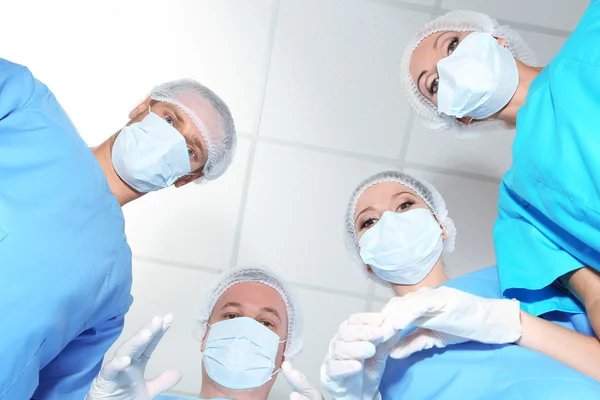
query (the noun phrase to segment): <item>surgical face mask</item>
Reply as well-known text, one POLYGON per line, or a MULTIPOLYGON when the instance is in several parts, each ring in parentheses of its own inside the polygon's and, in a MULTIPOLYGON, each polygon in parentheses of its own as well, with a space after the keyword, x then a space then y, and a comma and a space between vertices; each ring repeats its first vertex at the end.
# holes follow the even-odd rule
POLYGON ((420 283, 433 268, 440 256, 443 249, 442 230, 430 211, 426 209, 415 209, 400 213, 387 211, 383 214, 380 220, 363 235, 359 242, 361 259, 371 267, 376 275, 385 281, 398 284, 410 285, 420 283))
POLYGON ((278 335, 252 318, 242 317, 221 321, 212 325, 206 340, 203 356, 203 362, 206 372, 211 379, 222 386, 231 389, 247 389, 260 387, 270 380, 279 371, 274 371, 279 344, 286 341, 280 341, 278 335))
POLYGON ((487 33, 475 32, 464 38, 451 55, 439 61, 437 65, 439 78, 438 89, 438 110, 446 115, 458 117, 468 116, 477 119, 484 119, 498 112, 509 103, 517 89, 519 79, 517 65, 511 52, 506 48, 500 45, 494 37, 487 33))
POLYGON ((180 177, 192 171, 186 142, 183 136, 171 125, 154 113, 150 112, 141 122, 132 124, 123 128, 116 138, 112 150, 112 161, 116 172, 122 180, 138 192, 148 192, 162 189, 171 185, 180 177))

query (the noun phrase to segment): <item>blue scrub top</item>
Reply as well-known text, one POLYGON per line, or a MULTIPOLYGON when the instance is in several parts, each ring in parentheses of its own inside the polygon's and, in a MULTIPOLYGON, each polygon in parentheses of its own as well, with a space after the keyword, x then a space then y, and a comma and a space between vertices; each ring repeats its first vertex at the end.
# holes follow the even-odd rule
POLYGON ((48 400, 83 399, 100 368, 103 356, 122 331, 124 315, 131 304, 131 253, 125 237, 123 214, 94 156, 50 90, 25 67, 0 59, 0 313, 2 320, 0 334, 0 400, 25 399, 48 400))
MULTIPOLYGON (((600 396, 600 383, 543 354, 515 345, 495 345, 472 342, 462 344, 452 345, 442 349, 431 349, 418 352, 404 359, 388 359, 380 387, 380 392, 384 400, 406 399, 433 400, 445 399, 476 400, 501 400, 560 399, 597 400, 600 396)), ((451 287, 486 298, 501 298, 496 267, 490 267, 447 282, 444 286, 451 287)), ((545 319, 589 335, 592 330, 584 314, 577 315, 555 312, 545 315, 545 319)), ((409 333, 415 328, 404 331, 403 336, 409 333)))
POLYGON ((536 316, 551 311, 580 312, 582 308, 575 299, 551 284, 560 276, 587 265, 596 269, 600 269, 600 130, 598 126, 600 115, 600 1, 592 1, 577 27, 558 54, 531 84, 525 104, 518 112, 516 134, 513 146, 513 164, 502 180, 499 199, 499 215, 494 228, 494 238, 501 288, 505 297, 520 299, 524 310, 536 316))

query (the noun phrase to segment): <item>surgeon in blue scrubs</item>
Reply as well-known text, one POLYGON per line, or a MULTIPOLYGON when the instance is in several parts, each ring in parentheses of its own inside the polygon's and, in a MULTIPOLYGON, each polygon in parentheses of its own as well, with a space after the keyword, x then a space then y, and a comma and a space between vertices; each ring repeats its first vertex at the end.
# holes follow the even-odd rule
MULTIPOLYGON (((425 25, 407 49, 402 66, 403 84, 407 97, 425 124, 434 129, 449 129, 462 136, 484 132, 495 124, 517 125, 512 155, 513 164, 502 180, 499 197, 499 214, 493 231, 501 291, 505 297, 518 299, 525 311, 534 315, 557 311, 576 313, 586 310, 597 337, 600 332, 600 164, 600 143, 596 121, 600 111, 600 49, 597 45, 600 34, 600 1, 593 0, 561 50, 545 68, 535 67, 535 57, 518 34, 484 14, 468 11, 453 11, 425 25)), ((591 343, 590 354, 600 360, 600 343, 591 343)))
POLYGON ((393 399, 557 399, 573 398, 595 400, 600 394, 600 364, 582 343, 595 341, 585 314, 553 312, 537 318, 521 310, 518 301, 501 298, 496 267, 490 267, 450 280, 443 257, 454 248, 457 231, 440 193, 428 182, 400 172, 388 171, 374 175, 362 182, 352 194, 346 213, 346 243, 352 259, 364 277, 393 290, 395 295, 380 312, 354 314, 341 324, 331 343, 321 370, 322 385, 334 399, 393 399))
POLYGON ((216 179, 227 169, 235 148, 235 131, 231 115, 226 105, 210 90, 190 79, 166 83, 153 89, 148 98, 132 111, 128 125, 92 151, 85 143, 51 91, 24 66, 0 59, 0 313, 2 320, 0 339, 0 399, 83 399, 100 368, 104 354, 121 332, 124 316, 131 303, 131 252, 126 240, 121 206, 147 193, 172 185, 181 186, 193 181, 216 179))

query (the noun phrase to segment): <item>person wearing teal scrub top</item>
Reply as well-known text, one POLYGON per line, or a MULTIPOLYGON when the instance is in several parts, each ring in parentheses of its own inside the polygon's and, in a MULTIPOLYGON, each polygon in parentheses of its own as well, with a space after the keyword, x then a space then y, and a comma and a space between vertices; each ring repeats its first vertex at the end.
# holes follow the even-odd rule
MULTIPOLYGON (((48 400, 83 399, 100 368, 105 353, 121 332, 125 315, 132 301, 130 290, 132 278, 131 253, 125 234, 121 206, 142 196, 116 174, 110 155, 113 145, 122 133, 115 134, 93 151, 83 141, 72 122, 48 87, 34 77, 26 67, 0 59, 0 314, 3 318, 0 336, 0 400, 25 399, 48 400)), ((132 112, 128 133, 180 135, 184 138, 182 153, 190 168, 201 167, 208 157, 192 159, 192 154, 207 155, 206 146, 201 137, 188 142, 203 142, 202 147, 185 143, 191 135, 198 135, 192 118, 182 111, 176 111, 182 123, 174 130, 167 117, 176 106, 148 98, 132 112), (139 123, 147 117, 149 105, 162 122, 144 125, 147 132, 139 129, 139 123)), ((153 155, 164 157, 148 164, 143 172, 150 177, 169 152, 158 144, 153 155)), ((202 118, 207 120, 230 116, 205 107, 202 118)), ((202 172, 177 177, 178 187, 202 176, 202 172)), ((137 161, 132 154, 125 152, 119 161, 128 165, 137 161)), ((168 83, 158 88, 174 87, 168 83)))
MULTIPOLYGON (((600 1, 593 0, 576 28, 556 57, 545 68, 533 67, 535 57, 518 34, 484 14, 468 11, 453 11, 429 23, 417 34, 416 41, 407 50, 403 63, 403 86, 410 103, 426 124, 435 129, 449 129, 462 135, 474 130, 481 133, 495 121, 516 126, 512 166, 502 179, 499 196, 499 213, 494 228, 494 240, 501 292, 504 297, 518 299, 524 311, 536 316, 555 311, 571 313, 587 312, 596 337, 600 332, 600 166, 598 159, 600 148, 595 121, 600 112, 600 73, 600 50, 597 45, 600 34, 600 1), (441 112, 437 98, 443 99, 442 106, 449 114, 441 112), (466 41, 474 32, 478 33, 477 40, 466 41)), ((591 358, 600 358, 600 341, 587 341, 580 344, 588 349, 591 358)))

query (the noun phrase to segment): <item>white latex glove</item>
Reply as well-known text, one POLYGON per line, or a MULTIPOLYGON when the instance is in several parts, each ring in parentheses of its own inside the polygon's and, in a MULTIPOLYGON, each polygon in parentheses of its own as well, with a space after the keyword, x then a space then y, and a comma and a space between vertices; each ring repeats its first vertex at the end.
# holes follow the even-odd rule
POLYGON ((176 385, 181 378, 181 372, 173 370, 166 371, 152 380, 145 381, 144 376, 146 366, 149 359, 162 337, 172 324, 173 316, 169 314, 162 317, 154 317, 152 321, 119 347, 111 361, 104 365, 98 376, 94 380, 85 400, 150 400, 176 385))
MULTIPOLYGON (((487 299, 448 287, 440 287, 435 289, 429 288, 424 288, 404 296, 391 299, 382 311, 388 321, 396 332, 411 325, 483 343, 498 344, 515 343, 521 336, 520 303, 514 300, 500 299, 487 299)), ((444 340, 435 340, 429 343, 457 343, 455 338, 444 340)))
POLYGON ((469 339, 464 338, 444 333, 421 328, 418 328, 406 336, 390 349, 390 357, 397 359, 405 358, 416 352, 436 347, 437 348, 443 348, 449 345, 467 342, 469 339))
POLYGON ((384 316, 380 313, 365 313, 351 315, 349 319, 342 323, 337 333, 330 343, 328 355, 321 367, 321 382, 324 388, 335 400, 344 399, 367 400, 380 399, 379 385, 388 355, 389 345, 378 345, 385 339, 384 316))
POLYGON ((290 396, 290 400, 324 400, 322 395, 307 379, 301 372, 293 368, 292 364, 288 361, 284 361, 281 366, 282 371, 292 390, 293 391, 290 396))

